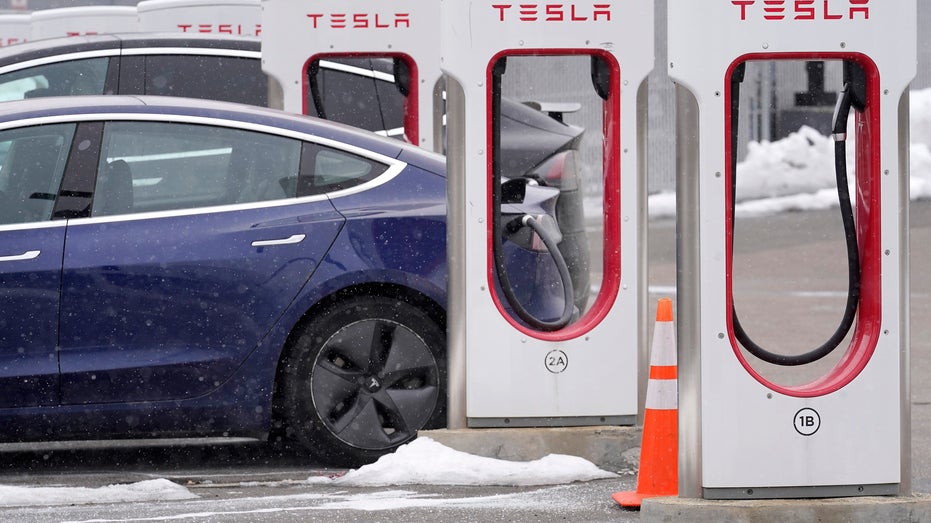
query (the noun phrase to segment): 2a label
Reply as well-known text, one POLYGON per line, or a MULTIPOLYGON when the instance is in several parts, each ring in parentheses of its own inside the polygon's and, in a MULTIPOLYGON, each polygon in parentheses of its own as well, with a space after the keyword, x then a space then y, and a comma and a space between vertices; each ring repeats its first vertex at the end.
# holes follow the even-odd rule
POLYGON ((560 373, 566 370, 568 363, 568 357, 562 350, 553 350, 546 354, 545 359, 545 365, 548 370, 553 373, 560 373))

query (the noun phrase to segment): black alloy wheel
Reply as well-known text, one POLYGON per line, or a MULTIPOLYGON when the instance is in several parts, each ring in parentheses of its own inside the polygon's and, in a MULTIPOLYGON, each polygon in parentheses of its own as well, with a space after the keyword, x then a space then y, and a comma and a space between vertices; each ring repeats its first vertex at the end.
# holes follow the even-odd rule
POLYGON ((419 430, 445 424, 445 333, 430 315, 407 302, 381 297, 355 297, 332 305, 305 328, 295 343, 286 368, 284 403, 289 431, 321 458, 330 463, 353 466, 369 462, 414 438, 419 430))

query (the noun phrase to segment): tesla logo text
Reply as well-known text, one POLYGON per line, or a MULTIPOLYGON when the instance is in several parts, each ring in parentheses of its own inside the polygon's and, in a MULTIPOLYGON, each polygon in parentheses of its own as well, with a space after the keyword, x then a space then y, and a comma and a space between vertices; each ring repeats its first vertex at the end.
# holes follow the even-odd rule
POLYGON ((513 20, 515 17, 524 22, 542 21, 557 22, 567 21, 571 22, 611 20, 611 5, 606 3, 593 4, 589 7, 581 7, 582 4, 571 3, 567 4, 525 4, 492 4, 492 8, 497 10, 499 21, 513 20))
POLYGON ((305 15, 312 20, 313 28, 327 27, 335 29, 349 28, 354 29, 367 29, 410 28, 411 21, 409 13, 382 14, 378 13, 309 13, 305 15))
POLYGON ((207 23, 205 24, 177 24, 177 26, 182 32, 210 33, 236 35, 260 36, 261 32, 261 24, 248 25, 236 24, 213 24, 207 23))
POLYGON ((802 20, 814 20, 869 19, 869 0, 731 0, 732 5, 739 7, 740 20, 747 20, 748 15, 762 16, 764 20, 783 20, 787 19, 802 20))

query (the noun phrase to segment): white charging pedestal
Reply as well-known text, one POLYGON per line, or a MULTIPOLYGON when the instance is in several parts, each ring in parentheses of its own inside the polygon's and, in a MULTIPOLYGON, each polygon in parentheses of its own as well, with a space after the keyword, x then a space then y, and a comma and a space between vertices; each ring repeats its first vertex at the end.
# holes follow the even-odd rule
MULTIPOLYGON (((641 256, 645 218, 645 78, 653 66, 653 2, 562 4, 515 4, 492 1, 443 0, 442 5, 442 67, 447 76, 447 109, 450 291, 449 318, 451 384, 461 380, 466 391, 460 408, 465 409, 468 427, 568 426, 633 424, 638 410, 638 356, 644 344, 642 320, 645 314, 645 268, 641 256), (508 311, 496 289, 496 274, 490 254, 494 248, 490 226, 493 221, 491 194, 492 158, 496 153, 491 120, 496 78, 508 65, 531 58, 577 57, 599 64, 597 73, 606 91, 600 102, 602 128, 585 131, 604 136, 602 163, 594 166, 598 183, 603 183, 602 237, 595 238, 604 254, 602 283, 588 310, 566 327, 545 332, 521 322, 508 311), (465 368, 464 374, 456 375, 457 361, 465 368)), ((585 70, 586 90, 595 90, 585 70)), ((550 81, 555 84, 563 73, 557 69, 550 81)), ((527 92, 520 101, 535 99, 535 94, 527 92)))
POLYGON ((31 25, 30 27, 31 18, 29 14, 21 13, 0 14, 0 47, 3 47, 27 41, 30 39, 31 25))
POLYGON ((908 86, 916 71, 916 0, 876 2, 865 0, 776 2, 752 0, 709 2, 668 0, 669 73, 678 86, 678 165, 680 452, 679 496, 713 499, 745 499, 856 496, 907 493, 909 488, 908 295, 908 86), (731 83, 743 63, 785 60, 836 60, 860 72, 860 84, 866 100, 863 112, 851 110, 852 161, 848 169, 854 202, 861 277, 859 308, 849 339, 837 348, 844 355, 823 374, 798 386, 770 380, 739 346, 732 319, 731 195, 731 83))
POLYGON ((261 22, 262 10, 260 0, 143 0, 137 4, 140 32, 176 32, 219 35, 217 36, 257 36, 261 34, 261 22))
POLYGON ((127 32, 134 32, 138 30, 137 12, 135 6, 82 6, 34 11, 31 15, 31 22, 30 40, 35 40, 60 37, 127 32))

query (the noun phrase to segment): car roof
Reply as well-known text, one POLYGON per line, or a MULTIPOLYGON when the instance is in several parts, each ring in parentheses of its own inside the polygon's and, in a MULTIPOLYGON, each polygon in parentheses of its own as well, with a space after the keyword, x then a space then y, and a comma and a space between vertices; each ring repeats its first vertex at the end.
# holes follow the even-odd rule
POLYGON ((7 127, 9 123, 25 120, 41 121, 61 116, 74 116, 84 120, 93 120, 98 115, 102 118, 118 114, 167 115, 232 121, 278 128, 354 145, 395 159, 407 148, 420 150, 412 146, 339 123, 277 110, 236 103, 176 97, 111 95, 87 95, 84 96, 37 98, 0 103, 0 127, 7 127))
POLYGON ((261 40, 255 37, 237 36, 220 36, 213 34, 179 33, 121 33, 115 34, 88 35, 54 38, 31 41, 0 48, 0 68, 13 64, 53 56, 97 51, 146 48, 168 48, 205 49, 260 52, 261 40))

